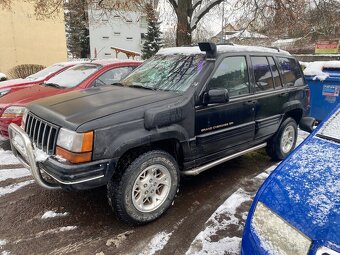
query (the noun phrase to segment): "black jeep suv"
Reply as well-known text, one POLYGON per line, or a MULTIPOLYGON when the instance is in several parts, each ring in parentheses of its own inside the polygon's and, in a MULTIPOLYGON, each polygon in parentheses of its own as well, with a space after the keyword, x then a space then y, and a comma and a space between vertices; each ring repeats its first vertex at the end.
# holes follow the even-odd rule
POLYGON ((117 84, 59 95, 39 100, 29 105, 21 127, 14 125, 10 126, 11 145, 14 152, 24 165, 30 169, 37 183, 43 187, 50 189, 61 187, 68 190, 81 190, 107 185, 108 201, 120 219, 130 224, 138 225, 152 221, 161 216, 171 205, 178 190, 180 175, 196 175, 216 165, 251 151, 265 147, 272 158, 279 160, 284 158, 295 146, 297 135, 297 126, 307 111, 309 91, 298 63, 289 53, 276 49, 230 45, 217 45, 210 43, 202 43, 197 47, 184 47, 163 49, 117 84))

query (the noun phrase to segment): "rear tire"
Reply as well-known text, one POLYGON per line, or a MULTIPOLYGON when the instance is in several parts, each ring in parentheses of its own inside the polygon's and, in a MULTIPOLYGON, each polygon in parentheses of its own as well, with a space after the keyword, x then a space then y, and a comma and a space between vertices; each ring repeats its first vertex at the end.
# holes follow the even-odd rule
POLYGON ((169 154, 163 151, 155 150, 144 153, 132 161, 125 169, 120 169, 123 171, 120 176, 114 176, 107 186, 108 201, 118 218, 129 225, 139 225, 148 223, 160 217, 172 204, 178 190, 180 177, 178 165, 174 158, 169 154))
POLYGON ((297 137, 297 125, 294 119, 289 117, 288 118, 284 120, 276 134, 268 141, 266 149, 268 155, 273 159, 279 161, 283 159, 295 148, 297 137))

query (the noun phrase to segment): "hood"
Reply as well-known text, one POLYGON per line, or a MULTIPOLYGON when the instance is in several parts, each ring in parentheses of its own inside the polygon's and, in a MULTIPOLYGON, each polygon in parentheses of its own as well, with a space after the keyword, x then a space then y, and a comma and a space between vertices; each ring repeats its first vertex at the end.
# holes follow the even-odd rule
POLYGON ((13 79, 9 80, 0 82, 0 89, 10 88, 18 86, 27 86, 41 83, 41 80, 37 81, 32 81, 24 79, 13 79))
POLYGON ((142 89, 113 86, 105 86, 98 88, 92 88, 68 93, 63 95, 59 95, 36 101, 28 107, 34 114, 55 124, 61 126, 74 130, 82 124, 111 115, 118 114, 122 116, 121 120, 133 119, 142 118, 139 112, 144 112, 144 110, 155 106, 155 103, 162 101, 164 105, 164 100, 178 98, 178 94, 173 92, 165 92, 142 89))
POLYGON ((25 105, 35 100, 46 97, 70 91, 72 89, 66 89, 51 87, 40 85, 36 85, 16 91, 10 92, 4 96, 0 98, 0 105, 16 104, 21 105, 25 105))
POLYGON ((291 157, 284 161, 268 180, 259 198, 266 205, 288 222, 315 241, 326 240, 336 245, 340 244, 339 226, 340 218, 340 209, 339 205, 340 201, 340 145, 314 136, 309 138, 293 153, 291 157))

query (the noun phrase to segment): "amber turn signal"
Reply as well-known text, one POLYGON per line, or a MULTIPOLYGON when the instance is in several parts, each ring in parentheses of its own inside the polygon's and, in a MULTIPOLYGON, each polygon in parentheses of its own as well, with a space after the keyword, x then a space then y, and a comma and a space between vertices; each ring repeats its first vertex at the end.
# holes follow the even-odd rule
MULTIPOLYGON (((92 152, 87 152, 77 153, 69 151, 58 146, 56 148, 56 155, 58 155, 70 162, 76 164, 87 162, 91 161, 92 156, 92 152)), ((92 143, 91 145, 91 150, 92 148, 92 143)), ((83 145, 84 147, 84 142, 83 145)))

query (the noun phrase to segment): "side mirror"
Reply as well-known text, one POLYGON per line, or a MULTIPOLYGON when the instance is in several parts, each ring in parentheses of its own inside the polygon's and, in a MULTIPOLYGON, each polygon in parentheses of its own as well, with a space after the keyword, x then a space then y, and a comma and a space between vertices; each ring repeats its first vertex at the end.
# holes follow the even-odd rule
POLYGON ((203 104, 207 105, 207 104, 226 103, 229 101, 229 94, 227 89, 212 89, 210 90, 204 94, 203 100, 203 104))
POLYGON ((315 118, 309 117, 304 117, 300 120, 299 124, 299 128, 302 130, 310 133, 313 132, 315 123, 316 123, 315 118))

